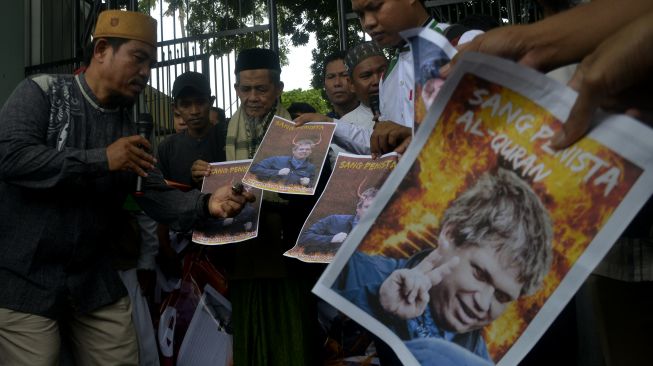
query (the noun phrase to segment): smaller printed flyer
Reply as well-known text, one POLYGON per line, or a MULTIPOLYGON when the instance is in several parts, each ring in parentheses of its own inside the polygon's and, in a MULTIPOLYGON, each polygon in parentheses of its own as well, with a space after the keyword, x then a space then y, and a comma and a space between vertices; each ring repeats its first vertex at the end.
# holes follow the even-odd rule
MULTIPOLYGON (((256 198, 255 202, 246 204, 241 212, 233 218, 219 219, 215 218, 211 218, 197 225, 193 232, 192 239, 193 242, 206 245, 219 245, 239 242, 257 237, 258 233, 258 226, 260 211, 262 200, 262 191, 244 184, 244 189, 254 194, 256 198)), ((240 160, 217 163, 211 163, 211 174, 205 178, 202 187, 202 192, 207 193, 213 192, 218 188, 227 185, 231 186, 241 181, 252 160, 240 160)))
POLYGON ((392 152, 374 160, 368 155, 356 155, 344 153, 339 153, 334 168, 326 187, 303 226, 295 246, 286 252, 286 256, 293 257, 305 262, 324 263, 329 263, 348 236, 350 232, 364 215, 375 199, 379 189, 397 164, 398 154, 392 152))
POLYGON ((279 193, 310 195, 315 193, 316 184, 325 162, 336 124, 325 122, 313 122, 297 127, 294 122, 274 116, 244 178, 242 183, 258 188, 279 193))

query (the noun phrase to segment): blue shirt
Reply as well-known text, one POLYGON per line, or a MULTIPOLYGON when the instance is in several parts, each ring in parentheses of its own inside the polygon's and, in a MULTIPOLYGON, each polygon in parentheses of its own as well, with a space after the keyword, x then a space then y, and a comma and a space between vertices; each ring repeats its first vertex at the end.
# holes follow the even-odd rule
MULTIPOLYGON (((387 277, 396 270, 404 268, 410 268, 418 261, 402 259, 396 259, 380 256, 372 256, 356 251, 349 260, 334 285, 334 290, 354 304, 381 322, 403 340, 407 341, 432 338, 448 340, 468 350, 486 360, 490 360, 485 342, 479 330, 459 334, 445 331, 436 324, 429 308, 421 315, 415 318, 405 320, 388 313, 383 309, 379 301, 379 288, 387 277)), ((415 257, 423 258, 429 251, 419 252, 415 257)))

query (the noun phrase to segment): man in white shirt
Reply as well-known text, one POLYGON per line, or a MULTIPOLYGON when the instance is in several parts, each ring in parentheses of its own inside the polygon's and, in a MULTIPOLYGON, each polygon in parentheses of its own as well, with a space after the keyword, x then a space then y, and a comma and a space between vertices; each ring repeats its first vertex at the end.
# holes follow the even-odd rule
MULTIPOLYGON (((428 27, 442 33, 450 25, 445 23, 439 23, 430 17, 424 4, 424 0, 388 0, 380 3, 367 0, 352 0, 352 10, 358 15, 362 28, 380 47, 395 48, 395 55, 389 65, 380 87, 380 110, 381 114, 370 140, 371 154, 378 155, 392 151, 403 152, 411 139, 414 120, 414 69, 412 53, 399 34, 402 31, 413 28, 428 27)), ((469 36, 464 40, 471 40, 469 36)))
POLYGON ((370 103, 374 96, 378 97, 380 81, 387 68, 387 60, 381 49, 373 42, 363 42, 350 49, 347 53, 344 61, 351 81, 351 91, 355 93, 360 103, 358 107, 338 119, 334 119, 320 114, 305 114, 294 120, 299 123, 304 123, 312 121, 335 121, 337 124, 332 146, 334 152, 331 156, 331 162, 334 163, 338 152, 348 152, 358 154, 370 154, 370 139, 374 126, 374 115, 370 107, 370 103))

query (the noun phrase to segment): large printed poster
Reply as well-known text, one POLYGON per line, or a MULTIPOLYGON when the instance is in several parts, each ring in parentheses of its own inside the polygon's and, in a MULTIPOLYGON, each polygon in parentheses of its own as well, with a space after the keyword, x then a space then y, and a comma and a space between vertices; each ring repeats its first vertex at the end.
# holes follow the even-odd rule
POLYGON ((536 342, 650 196, 652 191, 653 131, 626 116, 606 117, 587 137, 563 151, 551 150, 549 141, 567 117, 576 93, 543 75, 510 62, 476 54, 466 54, 444 87, 405 155, 387 181, 367 215, 358 224, 314 288, 314 292, 387 342, 406 365, 516 365, 536 342))

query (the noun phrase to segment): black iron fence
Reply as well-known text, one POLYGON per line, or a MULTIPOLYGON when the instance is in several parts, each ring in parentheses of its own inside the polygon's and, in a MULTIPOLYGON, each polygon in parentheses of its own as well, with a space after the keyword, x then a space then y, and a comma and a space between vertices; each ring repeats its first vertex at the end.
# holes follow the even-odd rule
MULTIPOLYGON (((276 4, 274 0, 238 2, 223 0, 208 2, 155 0, 140 2, 141 11, 148 12, 159 21, 159 40, 157 47, 157 64, 152 70, 149 84, 144 92, 135 114, 144 111, 151 113, 155 122, 155 134, 157 141, 174 131, 170 96, 173 83, 177 76, 186 71, 203 72, 209 78, 213 93, 216 97, 216 106, 223 109, 227 117, 231 116, 238 107, 238 100, 233 89, 234 79, 232 72, 235 61, 234 49, 258 46, 276 49, 278 47, 274 22, 268 22, 276 4), (210 15, 225 14, 224 18, 216 19, 210 15), (206 3, 212 8, 206 10, 206 3), (242 21, 234 22, 235 17, 242 21)), ((85 47, 90 43, 90 35, 98 13, 105 9, 136 9, 139 2, 132 0, 63 0, 59 3, 41 0, 27 0, 30 6, 28 25, 31 39, 29 65, 25 67, 25 76, 41 73, 72 73, 83 64, 85 47), (60 14, 56 20, 47 14, 60 14)))
MULTIPOLYGON (((159 37, 162 41, 157 44, 158 63, 152 71, 150 82, 139 104, 140 111, 148 110, 156 121, 155 134, 159 138, 173 132, 173 124, 170 92, 176 76, 188 70, 204 73, 209 78, 216 101, 216 106, 223 109, 228 117, 232 115, 238 106, 238 100, 233 89, 234 79, 232 72, 235 59, 234 49, 257 46, 278 49, 276 22, 276 0, 241 1, 219 0, 178 1, 162 0, 139 1, 133 0, 63 0, 55 2, 44 0, 27 0, 29 9, 28 36, 31 41, 26 76, 39 73, 71 73, 82 65, 85 46, 89 44, 92 27, 100 10, 117 8, 134 10, 138 6, 159 20, 159 37)), ((434 18, 442 22, 455 23, 472 14, 491 15, 501 24, 530 22, 540 17, 531 0, 488 0, 482 1, 430 0, 424 2, 434 18)), ((338 0, 340 28, 343 22, 357 22, 356 15, 351 12, 351 2, 347 0, 338 0)))

